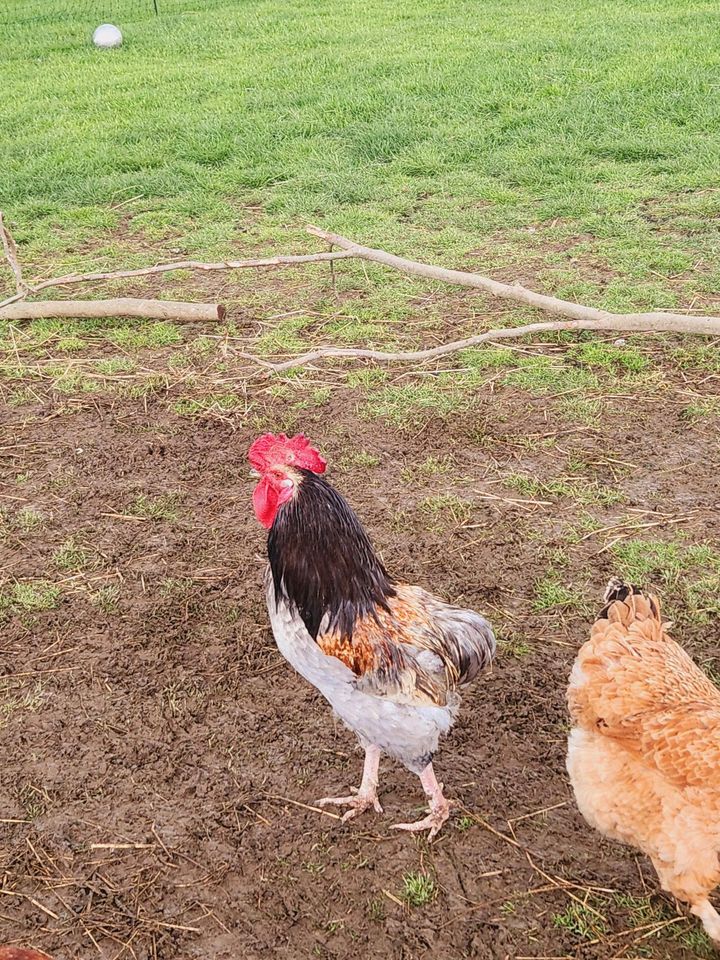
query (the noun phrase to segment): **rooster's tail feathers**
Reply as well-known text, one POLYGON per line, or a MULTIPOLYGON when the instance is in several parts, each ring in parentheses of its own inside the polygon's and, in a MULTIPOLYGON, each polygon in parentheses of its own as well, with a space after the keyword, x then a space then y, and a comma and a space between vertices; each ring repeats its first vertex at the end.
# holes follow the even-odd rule
POLYGON ((485 618, 473 611, 456 609, 443 605, 443 609, 437 611, 436 615, 442 626, 445 639, 444 646, 445 657, 451 662, 459 684, 469 683, 481 672, 490 665, 496 651, 496 640, 491 626, 485 618))

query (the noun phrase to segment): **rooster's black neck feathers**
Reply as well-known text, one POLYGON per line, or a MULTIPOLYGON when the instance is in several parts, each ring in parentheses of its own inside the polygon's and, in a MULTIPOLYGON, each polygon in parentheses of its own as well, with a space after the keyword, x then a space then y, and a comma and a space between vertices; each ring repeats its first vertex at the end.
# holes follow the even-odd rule
POLYGON ((268 553, 277 600, 287 600, 298 612, 311 636, 316 639, 322 621, 327 616, 327 629, 350 637, 357 619, 374 612, 378 606, 387 610, 387 599, 395 595, 391 579, 375 553, 368 537, 352 509, 323 477, 302 469, 302 480, 294 497, 280 508, 268 537, 268 553))

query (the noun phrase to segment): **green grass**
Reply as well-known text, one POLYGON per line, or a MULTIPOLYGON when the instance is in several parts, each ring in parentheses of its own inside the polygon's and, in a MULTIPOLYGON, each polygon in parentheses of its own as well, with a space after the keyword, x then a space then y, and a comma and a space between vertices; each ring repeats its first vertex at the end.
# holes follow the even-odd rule
POLYGON ((508 474, 502 482, 524 496, 534 498, 543 499, 548 497, 559 498, 567 497, 583 505, 593 504, 606 505, 614 504, 623 500, 623 495, 619 491, 585 478, 565 477, 556 478, 546 481, 542 481, 535 477, 522 474, 508 474))
POLYGON ((18 513, 15 520, 18 529, 24 533, 28 533, 37 529, 43 525, 45 521, 45 517, 40 512, 30 508, 23 508, 18 513))
POLYGON ((451 494, 437 494, 425 498, 417 505, 423 519, 429 521, 432 526, 441 528, 447 526, 462 526, 468 519, 471 512, 471 503, 451 494))
POLYGON ((305 317, 294 317, 273 324, 272 328, 260 337, 255 346, 256 352, 262 356, 276 354, 291 354, 300 352, 306 348, 306 343, 299 334, 306 327, 313 322, 313 318, 305 317))
POLYGON ((343 469, 354 468, 365 469, 377 467, 381 462, 380 457, 365 450, 347 451, 338 458, 338 466, 343 469))
MULTIPOLYGON (((540 282, 567 295, 575 290, 599 305, 618 309, 671 305, 693 290, 717 289, 715 254, 719 204, 715 159, 720 149, 720 105, 714 91, 720 42, 714 7, 698 0, 586 4, 576 0, 489 0, 479 13, 470 0, 420 0, 410 6, 381 1, 256 0, 194 8, 192 15, 126 20, 121 0, 115 6, 126 37, 122 50, 101 54, 88 43, 86 22, 50 21, 42 30, 4 29, 4 94, 0 108, 0 168, 4 173, 3 199, 27 262, 52 259, 57 269, 73 269, 88 259, 105 266, 154 260, 139 240, 209 257, 236 254, 250 228, 252 245, 290 248, 302 245, 301 224, 315 220, 403 253, 455 263, 479 247, 489 270, 541 255, 545 271, 540 282), (685 287, 664 279, 694 270, 685 287), (603 284, 587 278, 595 265, 603 267, 603 284), (77 251, 92 237, 92 255, 77 251)), ((294 344, 290 330, 282 345, 294 344)))
POLYGON ((106 614, 111 614, 116 612, 118 608, 118 602, 120 594, 120 589, 114 585, 108 585, 97 590, 90 598, 93 605, 106 614))
POLYGON ((363 411, 369 417, 387 420, 396 426, 407 428, 419 426, 436 417, 444 417, 461 409, 467 403, 461 390, 442 391, 437 384, 426 380, 422 382, 382 388, 377 390, 370 395, 363 411))
POLYGON ((584 607, 584 601, 582 595, 577 591, 566 585, 556 571, 551 569, 547 574, 535 582, 534 591, 533 609, 538 612, 542 612, 574 609, 579 610, 584 607))
POLYGON ((91 551, 78 542, 74 537, 70 537, 52 554, 52 562, 58 570, 65 572, 78 572, 89 566, 92 562, 93 557, 91 551))
POLYGON ((179 494, 171 493, 155 497, 151 497, 140 493, 130 504, 129 511, 132 515, 149 520, 173 522, 177 520, 178 512, 179 494))
POLYGON ((222 415, 232 413, 245 406, 246 401, 243 397, 233 394, 214 394, 210 393, 196 398, 191 397, 181 398, 172 404, 174 411, 182 416, 205 416, 215 414, 222 415))
POLYGON ((605 905, 596 897, 593 906, 570 900, 565 910, 552 916, 552 922, 555 927, 565 930, 580 940, 593 940, 597 938, 601 938, 609 932, 608 924, 597 907, 605 905))
POLYGON ((418 872, 411 872, 403 875, 403 887, 401 896, 411 907, 420 907, 425 905, 431 901, 436 895, 436 884, 432 877, 426 873, 418 872))
POLYGON ((60 596, 60 588, 46 580, 35 580, 33 581, 18 581, 11 586, 5 585, 0 585, 0 621, 7 615, 15 613, 19 614, 40 612, 55 608, 58 604, 60 596))
POLYGON ((404 468, 401 476, 404 482, 411 482, 417 479, 425 478, 426 479, 449 474, 454 469, 454 461, 451 456, 447 455, 440 457, 430 456, 425 460, 418 463, 413 463, 404 468))
POLYGON ((603 369, 618 373, 639 373, 649 368, 650 362, 637 348, 626 346, 620 347, 602 342, 592 341, 572 346, 568 349, 567 356, 570 360, 574 360, 582 366, 603 369))
POLYGON ((36 682, 32 690, 13 690, 10 680, 0 680, 0 731, 23 711, 34 712, 38 710, 44 699, 43 689, 41 682, 36 682))
POLYGON ((113 376, 117 374, 128 373, 132 373, 136 369, 136 365, 135 361, 128 357, 122 356, 119 356, 97 361, 96 365, 98 372, 106 376, 113 376))
POLYGON ((119 327, 107 333, 108 339, 115 345, 129 349, 136 349, 155 348, 172 346, 182 342, 183 337, 178 325, 164 321, 159 323, 143 324, 136 327, 130 326, 119 327))
POLYGON ((570 901, 563 911, 552 916, 554 927, 567 931, 577 940, 591 941, 604 938, 610 931, 610 922, 612 918, 622 923, 623 927, 643 933, 642 939, 635 942, 634 947, 638 957, 645 956, 660 957, 654 950, 661 950, 668 941, 679 945, 690 951, 692 956, 701 959, 715 956, 711 942, 698 921, 691 917, 683 922, 667 926, 667 922, 677 918, 677 914, 666 900, 658 894, 651 896, 636 896, 629 893, 616 892, 609 896, 592 895, 587 902, 570 901), (640 946, 647 943, 647 948, 640 946))
POLYGON ((570 365, 564 362, 542 356, 529 359, 504 377, 504 383, 519 388, 537 396, 594 390, 600 388, 600 381, 596 375, 583 367, 570 365))
POLYGON ((522 659, 532 653, 532 646, 524 636, 523 634, 516 631, 507 631, 501 628, 495 630, 499 650, 502 656, 508 656, 517 659, 522 659))
POLYGON ((708 398, 708 399, 689 404, 683 411, 683 416, 690 421, 701 420, 708 418, 715 418, 720 417, 720 398, 708 398))
POLYGON ((391 385, 365 380, 366 402, 360 411, 367 417, 389 420, 394 425, 410 429, 422 426, 434 418, 444 419, 472 409, 477 400, 479 388, 491 380, 498 380, 504 386, 556 402, 556 410, 565 417, 584 423, 596 423, 602 410, 602 400, 591 395, 606 390, 610 392, 622 385, 623 392, 642 389, 646 385, 640 378, 648 363, 638 351, 612 347, 600 343, 586 342, 569 349, 566 354, 552 357, 540 354, 527 356, 507 349, 465 350, 459 356, 460 370, 391 385))
POLYGON ((194 581, 190 578, 164 578, 160 583, 160 592, 167 597, 180 597, 187 596, 192 589, 194 581))

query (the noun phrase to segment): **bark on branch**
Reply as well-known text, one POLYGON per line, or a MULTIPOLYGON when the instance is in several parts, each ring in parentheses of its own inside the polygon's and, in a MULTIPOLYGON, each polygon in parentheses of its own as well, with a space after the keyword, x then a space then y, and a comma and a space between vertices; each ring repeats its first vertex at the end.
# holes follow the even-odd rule
MULTIPOLYGON (((16 294, 0 302, 0 310, 9 305, 51 287, 64 286, 110 280, 127 279, 159 274, 182 270, 209 272, 303 264, 338 260, 351 258, 354 254, 340 249, 339 251, 300 255, 279 255, 274 257, 212 262, 206 262, 191 260, 158 264, 148 267, 124 270, 69 274, 44 280, 36 280, 32 285, 18 284, 16 294)), ((17 260, 13 261, 11 257, 12 248, 5 247, 5 253, 17 277, 17 260)), ((6 236, 12 244, 11 234, 1 231, 4 241, 6 236)), ((0 212, 0 226, 3 217, 0 212)))
MULTIPOLYGON (((389 352, 363 348, 342 348, 332 347, 320 348, 279 363, 261 361, 262 365, 277 373, 309 364, 321 359, 334 358, 347 358, 368 359, 380 362, 423 362, 474 347, 486 342, 498 341, 522 337, 532 334, 560 331, 583 330, 604 330, 608 329, 627 330, 629 327, 608 327, 605 323, 588 320, 567 320, 542 322, 509 328, 498 328, 464 339, 450 342, 436 347, 414 351, 389 352)), ((713 332, 720 335, 720 327, 713 332)), ((685 332, 706 332, 686 330, 685 332)))
POLYGON ((565 319, 492 330, 461 340, 422 350, 390 352, 361 348, 323 347, 281 362, 268 361, 245 352, 239 355, 270 371, 280 372, 327 358, 361 358, 384 362, 422 362, 488 342, 528 336, 532 334, 564 330, 586 330, 636 332, 668 332, 720 336, 720 318, 693 316, 661 311, 626 314, 617 314, 534 292, 518 284, 510 285, 470 272, 448 269, 402 258, 381 250, 364 246, 349 239, 314 226, 307 227, 309 233, 341 249, 331 252, 215 262, 181 261, 128 270, 65 275, 28 284, 24 281, 14 241, 0 213, 0 236, 5 256, 15 277, 16 293, 0 303, 0 319, 16 320, 65 317, 98 318, 123 316, 196 322, 223 320, 226 312, 222 305, 128 298, 74 301, 26 301, 27 296, 49 287, 136 277, 182 270, 215 271, 282 266, 329 261, 332 267, 337 259, 359 259, 379 263, 407 274, 482 290, 500 298, 526 304, 565 319))
POLYGON ((221 320, 225 317, 226 310, 222 305, 132 298, 117 298, 104 300, 60 301, 25 301, 13 303, 0 308, 0 320, 23 320, 45 318, 106 318, 123 316, 186 322, 211 322, 221 320))
POLYGON ((279 255, 274 257, 240 260, 231 260, 216 262, 205 262, 189 260, 156 265, 149 267, 125 270, 79 274, 71 274, 37 282, 29 288, 29 293, 35 293, 52 286, 61 286, 81 283, 131 278, 182 270, 192 270, 206 272, 291 265, 347 259, 353 256, 349 251, 340 251, 301 255, 279 255))

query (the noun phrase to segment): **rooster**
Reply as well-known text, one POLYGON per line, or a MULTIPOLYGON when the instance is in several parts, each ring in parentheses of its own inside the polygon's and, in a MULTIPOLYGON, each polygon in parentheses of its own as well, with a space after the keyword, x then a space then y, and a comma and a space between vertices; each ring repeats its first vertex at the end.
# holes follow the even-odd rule
POLYGON ((573 725, 569 738, 567 767, 580 811, 589 824, 610 837, 638 847, 651 858, 663 889, 690 905, 691 912, 700 918, 709 936, 720 946, 720 918, 707 896, 720 881, 720 692, 668 633, 669 624, 662 621, 658 599, 613 578, 605 594, 605 606, 577 658, 570 677, 568 703, 573 725))
POLYGON ((449 817, 449 805, 431 764, 441 735, 449 731, 458 713, 458 688, 476 677, 492 660, 496 643, 489 622, 475 612, 456 608, 421 589, 392 579, 382 564, 354 511, 323 476, 327 463, 303 435, 265 434, 252 443, 248 459, 260 479, 252 496, 257 519, 268 531, 267 603, 273 632, 281 653, 299 673, 322 693, 339 717, 356 734, 366 753, 361 784, 352 796, 323 798, 318 805, 348 806, 343 822, 371 808, 382 813, 377 793, 380 755, 393 756, 419 777, 429 803, 429 814, 418 822, 396 824, 397 830, 428 831, 431 840, 449 817))

